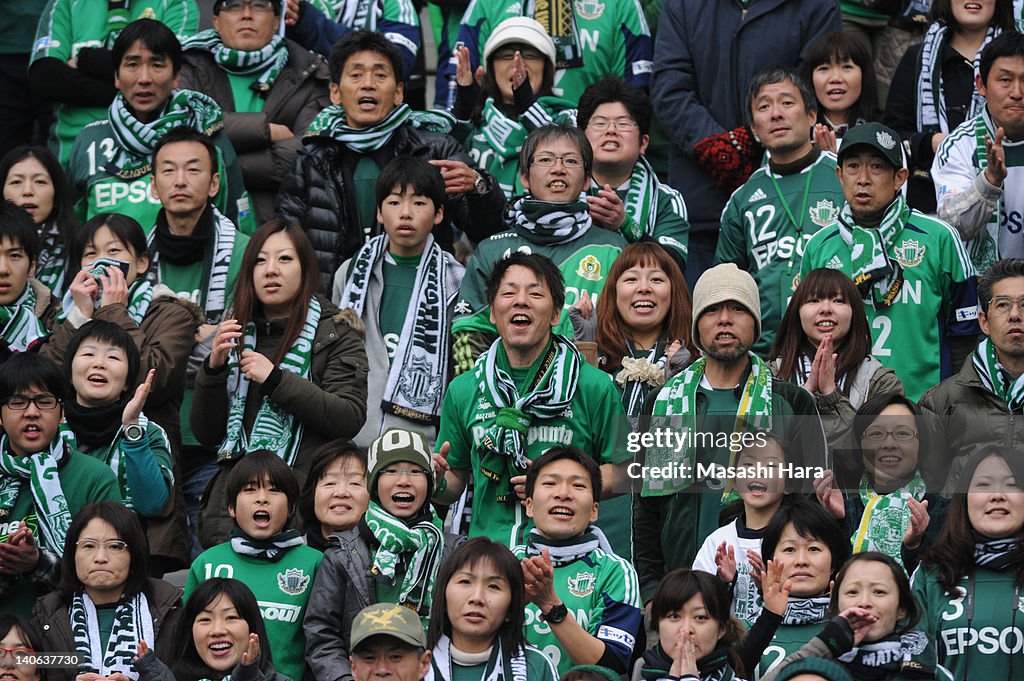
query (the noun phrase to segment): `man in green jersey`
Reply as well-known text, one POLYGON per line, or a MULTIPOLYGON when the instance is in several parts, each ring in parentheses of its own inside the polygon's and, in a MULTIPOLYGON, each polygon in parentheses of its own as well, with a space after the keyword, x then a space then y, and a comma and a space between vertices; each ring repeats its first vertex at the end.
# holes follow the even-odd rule
POLYGON ((154 224, 161 204, 150 191, 151 155, 160 137, 172 128, 186 126, 211 136, 219 152, 220 188, 214 200, 218 208, 244 232, 251 233, 255 227, 237 156, 223 129, 223 114, 219 105, 207 95, 194 91, 177 89, 182 61, 181 44, 168 27, 151 19, 140 19, 128 25, 114 43, 112 53, 119 93, 109 107, 106 118, 87 125, 74 144, 68 164, 69 176, 78 198, 77 210, 82 218, 89 218, 100 212, 120 213, 136 219, 147 230, 154 224))
POLYGON ((817 98, 796 74, 785 68, 774 68, 758 72, 750 83, 747 109, 752 130, 770 154, 768 164, 757 169, 748 181, 732 194, 723 212, 715 263, 730 262, 751 273, 759 287, 763 333, 752 350, 763 357, 767 356, 786 308, 799 279, 800 265, 806 244, 818 229, 833 223, 843 201, 842 188, 835 175, 835 157, 811 143, 811 131, 817 119, 817 98))
MULTIPOLYGON (((509 546, 520 544, 529 521, 520 502, 529 462, 554 445, 578 447, 603 466, 606 482, 619 476, 614 463, 629 457, 620 441, 625 416, 617 390, 607 375, 585 362, 569 339, 551 332, 558 322, 566 293, 561 274, 549 258, 517 251, 498 261, 486 283, 490 318, 500 336, 481 357, 474 370, 457 377, 450 385, 444 399, 437 442, 442 444, 434 462, 447 471, 438 486, 437 501, 450 504, 459 498, 473 474, 472 514, 469 536, 488 536, 509 546)), ((605 497, 613 485, 608 484, 602 491, 605 497)))
POLYGON ((959 368, 964 358, 973 350, 978 331, 976 278, 972 263, 957 232, 946 223, 908 208, 901 190, 908 176, 896 132, 882 124, 868 123, 853 127, 844 137, 838 153, 838 174, 846 201, 835 223, 818 231, 808 243, 801 266, 801 276, 820 266, 841 270, 851 277, 864 299, 871 327, 873 356, 897 373, 904 385, 907 396, 917 401, 926 390, 959 368))

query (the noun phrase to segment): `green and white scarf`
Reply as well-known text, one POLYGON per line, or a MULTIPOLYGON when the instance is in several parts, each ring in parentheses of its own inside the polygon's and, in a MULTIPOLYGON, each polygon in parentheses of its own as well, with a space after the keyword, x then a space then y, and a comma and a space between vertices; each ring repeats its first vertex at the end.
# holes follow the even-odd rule
MULTIPOLYGON (((999 259, 1000 217, 1003 211, 1003 196, 1001 195, 984 229, 980 230, 975 236, 964 243, 977 272, 984 272, 999 259)), ((972 164, 980 172, 987 168, 987 157, 985 137, 989 136, 993 139, 997 136, 986 107, 974 120, 976 145, 972 164)), ((1003 144, 1006 166, 1012 168, 1024 166, 1024 144, 1014 143, 1007 139, 1003 144)))
MULTIPOLYGON (((138 277, 129 288, 128 293, 127 313, 136 324, 140 324, 148 311, 153 299, 153 285, 144 278, 138 277)), ((71 291, 69 289, 62 298, 62 310, 58 316, 60 320, 65 320, 75 306, 71 291)), ((99 303, 99 297, 95 302, 99 303)))
POLYGON ((109 50, 112 49, 117 38, 123 30, 130 22, 130 17, 129 10, 130 0, 108 0, 107 19, 106 25, 107 33, 104 43, 104 47, 109 50))
POLYGON ((289 55, 285 41, 280 35, 275 34, 267 45, 257 50, 247 51, 230 48, 225 46, 216 28, 200 32, 184 41, 182 45, 182 50, 199 49, 209 52, 220 67, 230 74, 238 76, 258 76, 249 88, 265 96, 269 92, 277 78, 287 64, 289 55))
MULTIPOLYGON (((392 361, 381 405, 384 411, 421 423, 438 424, 444 391, 444 381, 449 369, 450 325, 448 307, 457 295, 464 271, 450 265, 447 256, 429 234, 417 271, 399 342, 392 361), (452 292, 448 298, 443 297, 445 291, 452 292)), ((340 308, 351 308, 359 317, 363 315, 372 274, 386 254, 389 241, 386 233, 369 240, 354 257, 340 302, 340 308)))
POLYGON ((904 535, 910 522, 909 498, 914 498, 920 501, 924 498, 927 488, 919 472, 915 471, 913 478, 906 485, 891 493, 880 495, 874 490, 868 472, 862 474, 859 489, 860 500, 864 505, 864 510, 857 529, 851 540, 854 553, 869 551, 877 551, 887 554, 902 566, 901 550, 904 535))
POLYGON ((486 432, 481 443, 481 472, 498 485, 497 502, 504 503, 512 499, 509 481, 512 477, 525 474, 529 463, 527 452, 526 434, 534 419, 552 419, 564 413, 571 403, 575 395, 582 363, 582 359, 576 347, 566 338, 552 333, 550 343, 542 354, 530 384, 522 396, 510 375, 499 366, 499 360, 507 366, 507 356, 500 337, 481 356, 476 364, 474 377, 479 391, 490 403, 497 412, 495 422, 486 432))
MULTIPOLYGON (((295 423, 294 416, 275 405, 267 397, 260 397, 258 392, 253 392, 253 398, 262 400, 249 434, 244 431, 243 424, 246 401, 249 396, 249 381, 240 368, 241 353, 231 353, 228 369, 227 390, 230 399, 226 435, 218 450, 221 458, 237 458, 252 450, 264 449, 276 452, 289 466, 293 466, 302 436, 302 425, 295 423)), ((309 379, 315 333, 321 317, 321 305, 315 296, 309 300, 305 322, 299 335, 279 365, 282 370, 292 372, 305 379, 309 379)), ((256 325, 250 321, 245 332, 242 349, 255 352, 256 338, 256 325)))
POLYGON ((642 154, 635 165, 629 181, 629 185, 624 202, 627 219, 622 229, 628 241, 634 243, 644 240, 644 238, 653 239, 658 217, 658 181, 656 173, 642 154))
POLYGON ((557 568, 568 565, 590 554, 595 550, 599 548, 610 554, 615 553, 601 529, 594 525, 589 525, 585 531, 579 535, 565 540, 560 540, 544 537, 537 528, 532 528, 530 532, 525 539, 525 552, 528 557, 540 555, 544 549, 548 549, 552 567, 557 568))
POLYGON ((59 293, 63 285, 65 267, 63 246, 60 227, 55 222, 40 227, 40 249, 36 264, 35 279, 42 283, 55 294, 59 293))
POLYGON ((63 556, 66 533, 72 520, 59 475, 59 465, 68 452, 64 431, 59 433, 46 449, 28 456, 17 456, 11 453, 8 438, 5 433, 0 440, 0 510, 10 511, 16 503, 24 482, 29 482, 41 534, 41 546, 63 556))
POLYGON ((479 131, 490 149, 496 152, 486 168, 508 197, 523 192, 519 173, 519 154, 527 136, 534 129, 557 122, 575 123, 573 102, 553 96, 538 97, 517 119, 504 114, 490 97, 486 102, 482 114, 483 120, 479 131))
POLYGON ((36 313, 37 298, 31 282, 27 280, 23 294, 9 306, 0 306, 0 324, 4 325, 0 335, 12 350, 19 352, 25 352, 36 343, 49 335, 36 313))
MULTIPOLYGON (((944 87, 942 72, 942 55, 949 33, 949 28, 941 23, 936 22, 931 24, 924 37, 918 62, 917 93, 917 130, 925 133, 950 132, 945 106, 944 87)), ((985 47, 1001 32, 1000 28, 993 25, 988 28, 984 41, 973 61, 974 74, 978 76, 979 70, 980 56, 985 47)), ((986 100, 972 87, 972 99, 964 120, 968 120, 980 113, 986 100)))
MULTIPOLYGON (((670 426, 684 433, 683 451, 677 452, 674 447, 647 449, 645 466, 662 467, 677 464, 680 471, 695 471, 698 454, 691 435, 697 433, 697 394, 707 363, 707 357, 702 357, 684 371, 673 378, 659 393, 654 405, 653 416, 662 420, 658 427, 670 426)), ((733 432, 755 429, 770 429, 772 424, 772 376, 769 366, 755 354, 749 352, 750 372, 743 387, 733 432)), ((696 482, 691 475, 672 479, 644 479, 642 496, 665 496, 681 491, 696 482)), ((730 451, 730 467, 734 465, 736 453, 730 451)), ((727 484, 726 494, 731 493, 731 484, 727 484)))
MULTIPOLYGON (((525 648, 521 648, 513 655, 508 655, 503 651, 500 636, 496 636, 489 655, 480 681, 528 681, 528 671, 525 648)), ((455 664, 452 659, 452 643, 447 635, 442 634, 433 650, 432 665, 423 681, 451 681, 455 678, 454 669, 455 664)))
POLYGON ((151 173, 151 156, 158 140, 171 129, 183 126, 211 136, 223 128, 223 112, 215 100, 205 94, 190 90, 174 90, 171 95, 161 115, 155 120, 149 123, 140 122, 130 110, 121 94, 116 95, 108 110, 108 117, 113 136, 117 144, 111 163, 104 168, 107 172, 123 180, 133 180, 151 173))
POLYGON ((935 648, 931 645, 927 634, 918 630, 912 630, 899 635, 895 634, 881 640, 872 642, 864 642, 836 658, 849 671, 851 678, 860 679, 917 678, 923 679, 943 678, 936 674, 937 664, 935 648))
POLYGON ((282 559, 289 550, 305 543, 301 533, 295 529, 279 532, 266 539, 255 539, 236 526, 232 531, 230 542, 233 551, 238 554, 270 562, 276 562, 282 559))
POLYGON ((511 221, 517 231, 531 242, 541 245, 550 245, 565 244, 582 236, 593 226, 585 194, 581 194, 575 201, 567 203, 550 202, 537 200, 528 195, 517 199, 509 208, 511 221))
POLYGON ((1024 375, 1012 380, 1003 369, 997 358, 994 345, 989 338, 985 338, 978 345, 972 356, 972 363, 985 389, 1005 402, 1009 413, 1018 412, 1024 407, 1024 375))
POLYGON ((308 138, 316 136, 328 137, 344 145, 355 153, 364 154, 380 149, 388 143, 396 130, 410 118, 411 111, 407 104, 401 104, 390 112, 386 117, 375 125, 365 128, 352 128, 348 126, 345 111, 341 105, 331 105, 322 110, 311 122, 304 137, 308 138))
POLYGON ((582 67, 584 63, 584 54, 572 0, 526 0, 522 4, 523 9, 522 16, 532 17, 542 25, 555 44, 556 52, 556 69, 562 69, 582 67))
POLYGON ((1015 536, 1011 537, 995 539, 984 538, 972 529, 972 535, 975 540, 974 561, 977 566, 996 571, 1004 570, 1019 563, 1024 556, 1024 548, 1019 538, 1015 536))
POLYGON ((400 589, 399 604, 413 604, 422 615, 429 611, 438 570, 440 566, 444 542, 441 521, 427 504, 429 519, 421 521, 410 527, 403 521, 388 513, 375 502, 371 500, 364 518, 365 523, 380 544, 373 556, 371 573, 375 579, 391 586, 395 585, 399 568, 404 564, 405 570, 400 589))
POLYGON ((863 298, 872 304, 876 310, 887 308, 895 302, 904 281, 902 265, 888 255, 896 247, 896 241, 909 217, 910 210, 903 195, 898 192, 894 200, 885 211, 881 222, 877 228, 865 228, 856 224, 848 203, 844 203, 838 222, 839 235, 851 250, 852 278, 863 298))
POLYGON ((102 639, 96 607, 90 597, 83 590, 74 595, 69 610, 70 624, 76 651, 79 657, 78 674, 93 672, 105 677, 118 672, 135 681, 140 676, 133 663, 139 641, 151 642, 155 640, 153 620, 146 595, 140 592, 133 598, 119 602, 115 611, 113 625, 105 651, 102 647, 102 639))
POLYGON ((829 595, 817 597, 790 597, 781 624, 795 626, 820 623, 828 619, 829 595))

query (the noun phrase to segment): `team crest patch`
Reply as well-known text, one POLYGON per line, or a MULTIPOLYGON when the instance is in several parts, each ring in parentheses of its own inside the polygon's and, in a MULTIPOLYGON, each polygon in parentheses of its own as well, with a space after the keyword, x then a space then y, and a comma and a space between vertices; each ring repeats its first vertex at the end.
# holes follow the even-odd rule
POLYGON ((277 573, 277 582, 280 590, 286 594, 294 596, 301 594, 307 589, 310 581, 310 576, 304 574, 302 569, 289 568, 283 573, 277 573))
POLYGON ((896 139, 886 131, 878 131, 876 134, 876 140, 884 149, 889 150, 893 149, 896 145, 896 139))
POLYGON ((793 279, 791 283, 791 291, 795 292, 799 285, 800 281, 800 276, 798 273, 797 275, 793 277, 793 279))
POLYGON ((594 255, 586 255, 580 262, 576 274, 581 277, 590 281, 598 281, 602 278, 601 269, 601 263, 594 255))
POLYGON ((147 7, 140 16, 140 18, 156 20, 157 16, 154 9, 151 7, 147 7))
POLYGON ((928 636, 923 632, 914 630, 902 635, 900 639, 900 646, 902 650, 911 655, 919 655, 928 647, 928 636))
POLYGON ((820 227, 825 227, 835 222, 839 214, 839 210, 830 199, 823 199, 809 209, 809 216, 812 222, 820 227))
POLYGON ((413 359, 409 365, 409 370, 402 372, 398 385, 398 390, 413 406, 422 407, 434 404, 437 400, 441 387, 442 377, 438 375, 428 360, 421 356, 413 359))
POLYGON ((926 247, 915 240, 904 240, 901 246, 894 250, 898 261, 903 267, 914 267, 922 262, 926 251, 926 247))
POLYGON ((584 19, 595 20, 602 16, 605 8, 605 3, 598 2, 597 0, 575 0, 574 5, 577 15, 584 19))
POLYGON ((596 574, 589 572, 580 572, 574 577, 569 577, 567 580, 569 590, 572 595, 578 597, 585 597, 590 595, 594 591, 596 584, 596 574))

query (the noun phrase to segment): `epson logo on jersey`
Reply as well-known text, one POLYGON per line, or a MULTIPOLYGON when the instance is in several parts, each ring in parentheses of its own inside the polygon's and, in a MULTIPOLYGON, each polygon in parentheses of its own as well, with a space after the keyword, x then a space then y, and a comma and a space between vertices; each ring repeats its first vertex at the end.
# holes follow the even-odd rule
POLYGON ((150 191, 150 183, 148 179, 140 179, 129 183, 119 182, 101 182, 93 186, 95 200, 94 204, 97 209, 113 208, 123 201, 134 204, 150 203, 160 208, 160 200, 153 196, 150 191))
POLYGON ((301 606, 283 604, 272 602, 262 601, 258 601, 264 620, 292 623, 298 622, 301 606))
POLYGON ((598 630, 596 637, 607 642, 619 643, 631 649, 635 646, 635 638, 627 632, 618 628, 605 625, 601 625, 598 630))
POLYGON ((1024 216, 1018 211, 1010 211, 1008 214, 1005 210, 1001 210, 1001 227, 1013 234, 1019 234, 1024 226, 1024 216))
POLYGON ((1001 629, 994 627, 984 627, 980 629, 969 627, 958 627, 958 628, 943 630, 941 635, 947 656, 964 654, 969 647, 972 653, 976 651, 982 654, 1015 654, 1024 650, 1024 632, 1015 627, 1008 627, 1001 629))

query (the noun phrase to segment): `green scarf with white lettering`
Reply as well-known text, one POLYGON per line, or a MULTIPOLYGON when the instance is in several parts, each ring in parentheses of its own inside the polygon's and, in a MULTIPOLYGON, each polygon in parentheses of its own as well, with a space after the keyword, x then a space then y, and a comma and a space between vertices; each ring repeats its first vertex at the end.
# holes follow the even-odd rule
MULTIPOLYGON (((984 228, 964 243, 977 272, 984 272, 999 259, 998 246, 1003 199, 1001 194, 984 228)), ((987 107, 983 107, 981 112, 974 120, 976 146, 973 158, 973 166, 980 172, 985 170, 988 162, 985 139, 987 135, 994 140, 996 136, 995 126, 991 122, 987 107)), ((1003 146, 1004 155, 1007 168, 1024 166, 1024 145, 1012 144, 1005 140, 1003 146)))
POLYGON ((851 277, 864 299, 873 305, 876 310, 890 307, 896 300, 904 280, 902 265, 888 254, 895 248, 896 240, 910 216, 910 209, 903 195, 898 193, 885 212, 878 228, 867 228, 859 226, 855 221, 848 203, 844 203, 838 222, 838 229, 841 238, 850 249, 853 272, 851 277))
POLYGON ((378 150, 388 143, 396 130, 410 118, 412 112, 407 104, 401 104, 394 109, 383 119, 375 125, 365 128, 352 128, 347 125, 347 118, 343 107, 339 105, 328 106, 319 113, 310 124, 304 136, 306 138, 318 136, 331 138, 343 144, 355 153, 364 154, 378 150))
POLYGON ((220 67, 231 74, 239 76, 258 76, 249 88, 265 96, 269 92, 277 78, 288 62, 288 51, 284 38, 275 34, 267 45, 257 50, 247 51, 230 48, 225 46, 216 28, 200 32, 184 41, 182 45, 182 50, 199 49, 209 52, 220 67))
POLYGON ((901 553, 903 538, 909 524, 911 515, 908 501, 912 497, 921 502, 926 492, 926 486, 919 472, 915 471, 913 478, 905 485, 899 489, 887 494, 878 494, 874 489, 867 471, 862 474, 859 489, 860 500, 865 506, 858 528, 851 539, 854 553, 869 551, 878 551, 886 554, 902 565, 901 553))
POLYGON ((59 465, 68 452, 64 431, 58 431, 53 441, 43 450, 27 456, 17 456, 11 452, 7 434, 0 437, 0 509, 11 511, 18 498, 24 482, 29 483, 39 525, 41 546, 63 556, 66 533, 72 520, 59 474, 59 465))

